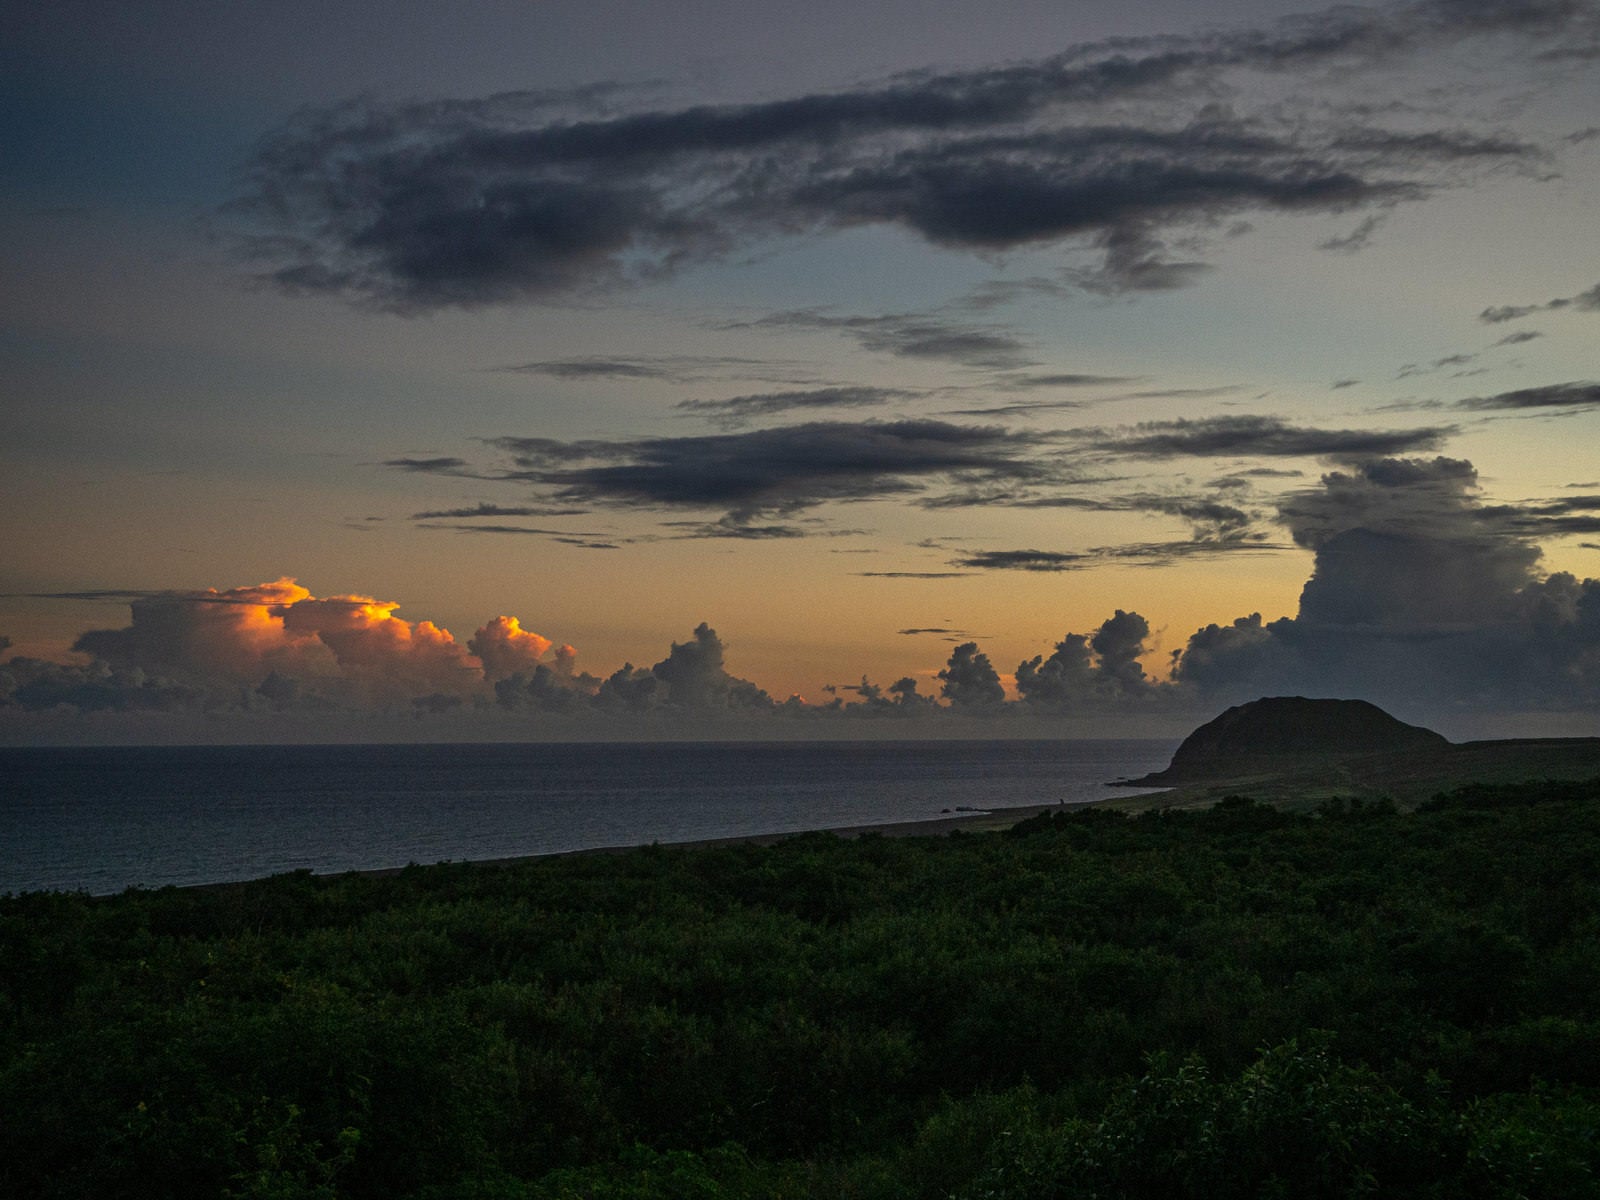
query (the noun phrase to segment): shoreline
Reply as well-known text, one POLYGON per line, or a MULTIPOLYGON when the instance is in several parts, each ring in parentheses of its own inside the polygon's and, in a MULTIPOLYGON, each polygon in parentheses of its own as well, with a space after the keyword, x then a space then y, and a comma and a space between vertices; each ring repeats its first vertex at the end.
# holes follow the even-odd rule
MULTIPOLYGON (((482 859, 444 859, 432 864, 411 863, 404 866, 355 869, 313 874, 316 879, 337 879, 351 876, 376 877, 395 875, 414 866, 457 866, 506 868, 550 859, 592 855, 617 855, 654 847, 665 850, 698 850, 740 845, 769 846, 800 837, 823 833, 848 840, 863 836, 905 837, 944 836, 958 832, 992 832, 1006 829, 1042 813, 1071 811, 1106 803, 1103 799, 1069 804, 1062 802, 950 814, 916 820, 743 835, 672 842, 646 842, 482 859)), ((186 885, 195 888, 207 889, 237 886, 257 880, 186 885)))
MULTIPOLYGON (((315 880, 334 880, 352 877, 378 878, 396 875, 413 867, 462 866, 477 868, 509 868, 546 860, 578 856, 619 855, 654 847, 665 850, 699 850, 741 845, 769 846, 800 837, 822 834, 848 839, 869 836, 899 837, 944 836, 958 832, 998 832, 1042 813, 1070 811, 1108 803, 1106 799, 1073 803, 1059 802, 958 813, 954 812, 926 819, 774 832, 669 842, 640 842, 479 859, 442 859, 429 863, 411 862, 403 865, 326 871, 298 868, 242 879, 132 886, 141 890, 158 891, 169 886, 187 891, 212 891, 249 886, 274 878, 306 871, 315 880)), ((116 891, 87 893, 95 899, 116 897, 128 888, 116 891)))

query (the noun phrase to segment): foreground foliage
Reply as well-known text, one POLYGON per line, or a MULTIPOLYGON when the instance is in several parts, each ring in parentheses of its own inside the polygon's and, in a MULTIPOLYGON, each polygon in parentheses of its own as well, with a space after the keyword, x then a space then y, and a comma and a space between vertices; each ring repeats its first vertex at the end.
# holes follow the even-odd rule
POLYGON ((769 848, 660 849, 546 860, 502 869, 444 865, 379 877, 286 875, 248 885, 90 897, 42 893, 0 899, 0 1195, 50 1197, 150 1196, 479 1198, 702 1197, 1580 1197, 1600 1194, 1600 782, 1466 789, 1410 813, 1348 803, 1297 816, 1236 799, 1204 812, 1050 814, 1005 833, 914 839, 800 837, 769 848))

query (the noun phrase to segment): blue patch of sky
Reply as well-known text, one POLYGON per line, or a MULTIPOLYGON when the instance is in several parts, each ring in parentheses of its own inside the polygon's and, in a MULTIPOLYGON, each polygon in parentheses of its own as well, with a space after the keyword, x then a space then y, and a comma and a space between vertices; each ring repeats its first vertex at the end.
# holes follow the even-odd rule
POLYGON ((0 52, 0 110, 7 114, 0 126, 0 192, 10 204, 32 208, 82 207, 91 209, 210 208, 225 201, 237 189, 237 175, 258 135, 274 119, 271 114, 239 111, 226 97, 178 94, 129 78, 52 68, 18 55, 0 52))

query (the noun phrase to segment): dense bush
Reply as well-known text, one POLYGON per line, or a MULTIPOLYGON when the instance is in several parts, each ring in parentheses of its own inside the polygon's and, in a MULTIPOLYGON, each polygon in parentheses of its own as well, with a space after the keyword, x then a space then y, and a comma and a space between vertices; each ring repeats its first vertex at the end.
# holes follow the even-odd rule
POLYGON ((768 1197, 1591 1196, 1600 1148, 1600 783, 1469 789, 1406 815, 1386 806, 1335 804, 1298 816, 1233 798, 1207 812, 1049 814, 1002 834, 900 839, 803 836, 779 844, 567 857, 496 869, 444 865, 377 877, 293 875, 211 889, 132 891, 111 899, 38 893, 0 899, 0 1195, 36 1197, 768 1197))

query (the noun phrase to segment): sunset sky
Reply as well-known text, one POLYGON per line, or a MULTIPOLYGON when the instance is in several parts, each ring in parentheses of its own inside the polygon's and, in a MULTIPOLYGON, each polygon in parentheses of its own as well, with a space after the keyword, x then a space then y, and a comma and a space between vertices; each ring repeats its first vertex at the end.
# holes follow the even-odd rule
POLYGON ((646 4, 632 2, 0 3, 0 248, 0 741, 569 736, 908 736, 965 717, 997 732, 1172 733, 1237 701, 1277 692, 1365 697, 1451 734, 1600 732, 1600 3, 1583 0, 1450 0, 1310 10, 1281 0, 646 4))

